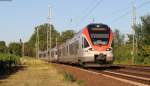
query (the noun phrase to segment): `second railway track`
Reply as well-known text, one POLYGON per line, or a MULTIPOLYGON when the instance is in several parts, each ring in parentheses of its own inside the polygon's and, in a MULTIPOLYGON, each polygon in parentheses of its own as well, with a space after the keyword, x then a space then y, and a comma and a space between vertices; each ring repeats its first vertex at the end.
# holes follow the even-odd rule
POLYGON ((135 84, 136 85, 142 86, 140 85, 146 86, 150 86, 150 72, 149 67, 140 67, 134 66, 136 67, 130 66, 132 67, 128 66, 129 67, 122 66, 124 67, 120 66, 111 66, 113 67, 103 68, 87 68, 88 71, 92 71, 98 73, 103 74, 107 76, 112 76, 113 78, 117 78, 119 80, 120 78, 120 80, 124 79, 125 81, 130 83, 130 82, 135 84))
MULTIPOLYGON (((88 73, 86 74, 91 73, 91 75, 96 76, 95 75, 101 77, 100 78, 100 81, 102 77, 107 80, 109 78, 110 78, 109 81, 112 79, 117 80, 119 85, 120 83, 120 81, 131 85, 132 86, 150 86, 150 74, 149 67, 146 67, 146 70, 145 67, 136 67, 138 66, 134 67, 130 68, 131 67, 123 67, 118 65, 116 66, 117 65, 113 66, 115 65, 108 67, 98 67, 92 68, 94 67, 89 68, 91 67, 84 68, 80 66, 75 65, 61 64, 55 64, 62 67, 70 68, 68 69, 71 70, 75 70, 79 72, 79 71, 83 71, 88 73), (145 70, 142 69, 144 68, 145 70), (96 74, 94 75, 92 74, 96 74)), ((74 71, 73 74, 75 73, 74 71)), ((114 83, 116 83, 115 81, 114 83)))

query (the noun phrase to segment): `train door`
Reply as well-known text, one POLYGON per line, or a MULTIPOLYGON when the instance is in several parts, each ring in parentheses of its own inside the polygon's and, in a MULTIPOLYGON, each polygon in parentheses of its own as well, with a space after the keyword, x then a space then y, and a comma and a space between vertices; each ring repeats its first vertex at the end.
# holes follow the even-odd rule
POLYGON ((82 37, 82 46, 83 52, 87 52, 90 47, 90 46, 86 38, 84 37, 82 37))
POLYGON ((83 61, 84 57, 85 59, 85 54, 89 53, 88 52, 88 48, 89 50, 90 46, 88 42, 84 36, 82 36, 81 41, 81 43, 79 53, 80 56, 78 57, 78 61, 83 61))

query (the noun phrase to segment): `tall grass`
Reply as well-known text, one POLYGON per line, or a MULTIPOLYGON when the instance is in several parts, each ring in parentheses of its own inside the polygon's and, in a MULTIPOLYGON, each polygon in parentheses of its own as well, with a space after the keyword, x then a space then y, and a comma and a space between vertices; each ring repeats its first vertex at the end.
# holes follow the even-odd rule
POLYGON ((68 82, 75 82, 76 80, 76 79, 72 74, 65 72, 63 72, 64 80, 68 82))

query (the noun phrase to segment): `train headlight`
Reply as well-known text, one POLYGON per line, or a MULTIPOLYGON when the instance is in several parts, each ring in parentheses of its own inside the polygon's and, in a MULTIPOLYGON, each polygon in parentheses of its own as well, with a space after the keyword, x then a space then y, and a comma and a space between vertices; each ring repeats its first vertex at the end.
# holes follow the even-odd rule
POLYGON ((112 49, 111 48, 107 48, 106 51, 111 51, 112 49))

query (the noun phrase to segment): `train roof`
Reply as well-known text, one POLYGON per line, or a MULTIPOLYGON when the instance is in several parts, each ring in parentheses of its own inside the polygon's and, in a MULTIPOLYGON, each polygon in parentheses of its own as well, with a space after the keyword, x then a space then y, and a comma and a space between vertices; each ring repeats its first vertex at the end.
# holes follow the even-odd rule
MULTIPOLYGON (((80 35, 81 35, 84 28, 83 27, 80 31, 75 34, 73 38, 66 40, 67 41, 57 46, 61 47, 66 46, 64 45, 69 44, 73 42, 77 39, 78 39, 80 35)), ((90 24, 89 24, 85 27, 97 27, 97 25, 100 27, 108 27, 108 25, 101 23, 92 23, 90 24)))
POLYGON ((66 40, 67 41, 59 45, 59 47, 62 47, 66 45, 66 44, 70 44, 71 43, 78 38, 79 38, 80 34, 82 34, 82 30, 79 31, 79 32, 75 34, 73 38, 66 40))
POLYGON ((108 27, 108 25, 101 23, 92 23, 86 26, 89 27, 98 27, 96 26, 101 27, 108 27))

